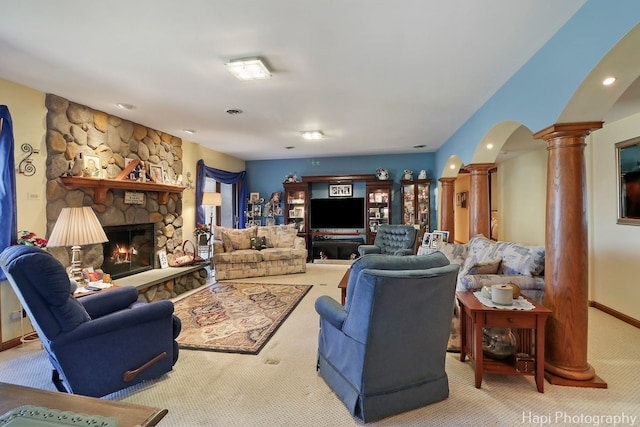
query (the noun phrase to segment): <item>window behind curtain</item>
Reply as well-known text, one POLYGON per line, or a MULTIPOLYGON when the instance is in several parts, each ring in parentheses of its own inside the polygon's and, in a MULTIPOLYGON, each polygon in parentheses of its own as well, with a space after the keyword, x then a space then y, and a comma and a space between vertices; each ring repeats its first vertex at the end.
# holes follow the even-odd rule
POLYGON ((212 178, 205 178, 204 192, 217 192, 221 193, 222 205, 219 210, 219 219, 218 216, 216 207, 210 206, 204 206, 205 214, 207 222, 209 222, 211 217, 211 213, 213 210, 213 223, 224 227, 233 228, 236 226, 237 218, 237 210, 236 185, 219 183, 212 178))

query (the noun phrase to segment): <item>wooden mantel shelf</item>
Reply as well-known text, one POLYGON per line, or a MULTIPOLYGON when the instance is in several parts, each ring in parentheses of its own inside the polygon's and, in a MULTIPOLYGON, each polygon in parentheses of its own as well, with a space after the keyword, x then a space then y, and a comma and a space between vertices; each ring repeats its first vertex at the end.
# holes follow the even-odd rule
POLYGON ((117 189, 137 191, 154 191, 158 192, 158 203, 165 204, 168 200, 169 193, 181 193, 186 187, 168 184, 160 184, 152 182, 141 182, 124 179, 107 179, 88 177, 79 177, 73 176, 71 177, 60 177, 61 181, 65 186, 70 188, 87 187, 94 188, 94 203, 99 204, 103 203, 106 199, 106 194, 109 189, 117 189))

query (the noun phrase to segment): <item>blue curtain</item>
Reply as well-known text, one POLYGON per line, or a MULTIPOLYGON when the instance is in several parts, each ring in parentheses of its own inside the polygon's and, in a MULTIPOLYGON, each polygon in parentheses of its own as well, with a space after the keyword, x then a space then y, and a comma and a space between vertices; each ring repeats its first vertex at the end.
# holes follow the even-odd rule
POLYGON ((206 223, 204 210, 201 204, 202 203, 203 191, 206 177, 212 178, 218 182, 226 184, 237 184, 239 204, 239 227, 244 229, 245 223, 246 200, 248 195, 246 184, 246 171, 238 172, 229 172, 206 166, 201 158, 197 163, 196 194, 196 223, 206 223))
MULTIPOLYGON (((7 105, 0 105, 0 118, 2 125, 0 132, 0 212, 2 212, 2 221, 0 221, 0 252, 17 241, 17 220, 16 195, 15 160, 14 159, 14 143, 11 116, 7 105)), ((6 280, 6 276, 1 268, 0 271, 0 280, 6 280)))

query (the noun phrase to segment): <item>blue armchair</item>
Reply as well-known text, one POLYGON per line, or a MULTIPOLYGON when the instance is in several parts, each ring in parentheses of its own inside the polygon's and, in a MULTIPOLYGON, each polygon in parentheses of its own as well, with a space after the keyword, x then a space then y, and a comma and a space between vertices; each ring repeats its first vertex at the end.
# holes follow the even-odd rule
POLYGON ((364 422, 374 421, 445 399, 449 393, 448 379, 445 369, 446 348, 449 335, 458 266, 450 263, 443 254, 438 252, 425 256, 364 255, 352 264, 347 290, 347 299, 344 307, 328 296, 320 296, 314 305, 320 317, 320 326, 317 368, 321 376, 343 402, 352 415, 364 422))
POLYGON ((175 340, 181 329, 180 320, 173 315, 173 304, 169 300, 150 303, 137 302, 139 292, 133 287, 122 287, 75 299, 70 292, 70 281, 62 264, 46 251, 33 246, 10 246, 0 254, 0 266, 5 272, 11 285, 29 316, 31 321, 54 368, 52 379, 58 390, 76 394, 100 397, 149 379, 158 377, 171 370, 178 357, 178 345, 175 340))
POLYGON ((416 252, 416 240, 417 230, 411 225, 379 225, 373 245, 359 245, 358 250, 360 255, 373 254, 404 255, 414 255, 416 252))

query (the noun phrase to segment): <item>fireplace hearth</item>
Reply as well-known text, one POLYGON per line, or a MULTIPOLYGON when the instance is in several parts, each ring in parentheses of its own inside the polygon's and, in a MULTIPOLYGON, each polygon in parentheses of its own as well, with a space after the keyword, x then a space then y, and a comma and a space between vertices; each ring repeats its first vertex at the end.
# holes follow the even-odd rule
POLYGON ((153 263, 155 250, 154 241, 154 223, 147 223, 145 224, 134 224, 104 227, 105 232, 109 240, 103 244, 103 249, 104 261, 102 267, 104 273, 110 274, 113 279, 119 278, 145 271, 153 268, 153 263))

